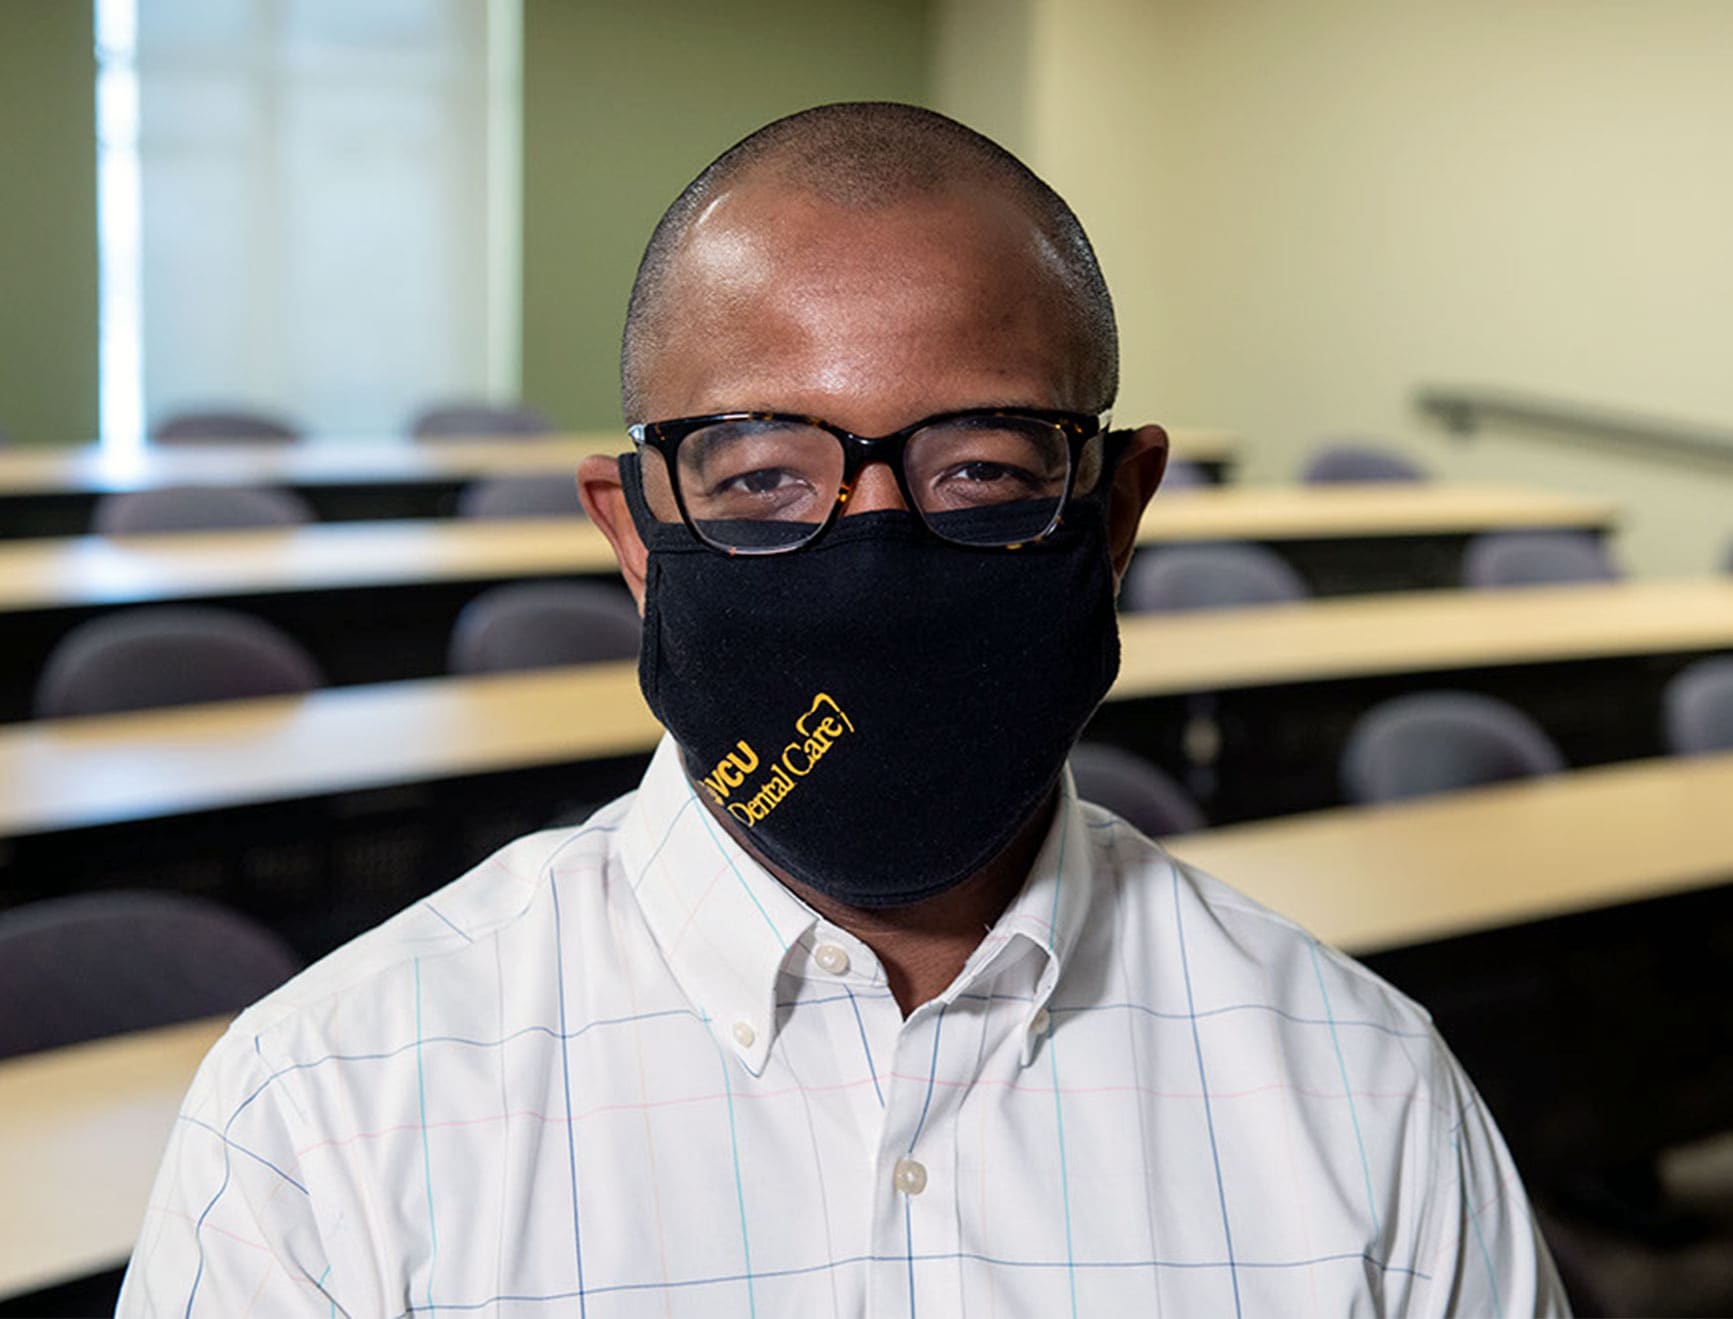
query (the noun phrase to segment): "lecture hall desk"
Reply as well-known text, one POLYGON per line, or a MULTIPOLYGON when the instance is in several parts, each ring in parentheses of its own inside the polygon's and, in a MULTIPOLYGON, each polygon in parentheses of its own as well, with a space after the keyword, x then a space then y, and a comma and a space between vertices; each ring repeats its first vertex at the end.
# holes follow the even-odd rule
MULTIPOLYGON (((224 891, 281 925, 312 922, 297 938, 306 949, 453 874, 508 837, 631 788, 657 736, 628 665, 349 687, 308 696, 88 719, 22 723, 0 731, 0 890, 22 897, 119 881, 224 891)), ((1223 613, 1124 618, 1122 676, 1087 735, 1138 749, 1204 789, 1209 817, 1219 824, 1339 805, 1335 763, 1352 720, 1380 698, 1431 686, 1468 687, 1510 696, 1533 709, 1575 765, 1634 759, 1659 753, 1659 693, 1666 679, 1698 654, 1733 649, 1733 579, 1551 588, 1501 593, 1414 593, 1223 613)))
MULTIPOLYGON (((1693 971, 1691 955, 1728 936, 1733 831, 1718 825, 1733 790, 1733 754, 1695 760, 1643 762, 1373 810, 1341 810, 1177 838, 1170 849, 1365 960, 1425 1001, 1491 1103, 1530 1180, 1590 1158, 1642 1152, 1724 1122, 1733 1055, 1727 999, 1715 970, 1693 971), (1656 1012, 1691 1022, 1689 1034, 1656 1032, 1656 1012), (1640 984, 1610 973, 1615 969, 1644 972, 1640 984)), ((0 1063, 0 1186, 0 1297, 120 1264, 132 1244, 158 1159, 186 1082, 223 1023, 213 1020, 0 1063), (103 1197, 66 1192, 101 1181, 103 1197)))
POLYGON ((1733 1002, 1727 969, 1733 956, 1733 831, 1726 818, 1733 795, 1733 751, 1712 756, 1639 761, 1372 809, 1337 809, 1174 838, 1172 851, 1348 950, 1427 1007, 1486 1098, 1530 1182, 1648 1157, 1662 1148, 1724 1132, 1733 1121, 1733 1002))
MULTIPOLYGON (((461 606, 488 586, 523 577, 584 575, 615 581, 614 559, 598 530, 584 520, 492 521, 450 519, 321 525, 305 528, 115 538, 84 537, 0 542, 0 623, 8 640, 0 662, 0 721, 25 717, 32 685, 53 644, 77 623, 101 611, 128 604, 177 600, 218 602, 246 609, 283 627, 310 647, 331 681, 339 684, 436 675, 444 671, 447 640, 461 606)), ((1211 489, 1157 500, 1142 524, 1139 541, 1148 547, 1224 539, 1262 540, 1296 555, 1323 592, 1380 585, 1416 588, 1453 585, 1466 539, 1474 531, 1522 525, 1604 527, 1613 513, 1603 501, 1494 487, 1423 486, 1211 489)))
MULTIPOLYGON (((309 501, 323 521, 438 517, 452 513, 461 487, 483 476, 572 471, 585 455, 629 452, 630 442, 623 433, 602 431, 527 439, 520 437, 412 441, 399 437, 322 437, 285 445, 238 445, 216 444, 150 446, 136 454, 115 454, 92 445, 68 449, 24 449, 0 453, 0 538, 76 535, 88 530, 93 505, 104 493, 174 484, 260 484, 292 487, 309 501)), ((1174 452, 1198 464, 1215 481, 1221 481, 1238 447, 1237 437, 1219 430, 1180 428, 1171 433, 1174 452)))

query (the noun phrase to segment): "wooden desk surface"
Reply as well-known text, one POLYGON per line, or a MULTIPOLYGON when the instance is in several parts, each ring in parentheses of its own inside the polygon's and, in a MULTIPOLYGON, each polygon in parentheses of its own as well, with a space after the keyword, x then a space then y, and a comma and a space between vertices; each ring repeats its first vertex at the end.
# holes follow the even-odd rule
MULTIPOLYGON (((289 445, 196 445, 152 447, 137 455, 117 456, 92 445, 69 449, 15 450, 0 455, 0 497, 53 492, 103 492, 179 484, 269 484, 292 485, 403 483, 461 480, 487 475, 572 470, 585 455, 626 453, 632 445, 623 432, 602 431, 560 435, 537 439, 460 439, 418 442, 394 437, 317 438, 289 445)), ((1238 447, 1238 438, 1229 432, 1202 428, 1180 428, 1170 432, 1174 455, 1205 463, 1231 460, 1238 447)))
MULTIPOLYGON (((583 519, 491 521, 459 519, 325 523, 307 527, 120 537, 77 537, 0 542, 0 611, 133 603, 157 600, 446 581, 495 580, 544 574, 612 572, 615 561, 600 531, 583 519)), ((1496 527, 1555 525, 1604 528, 1614 517, 1610 503, 1548 493, 1473 486, 1382 487, 1210 488, 1155 502, 1141 525, 1139 542, 1146 545, 1216 539, 1331 539, 1401 535, 1468 534, 1496 527)))
POLYGON ((1121 618, 1123 660, 1114 697, 1148 696, 1400 673, 1733 648, 1733 575, 1716 578, 1624 582, 1475 592, 1433 591, 1330 598, 1283 606, 1121 618))
POLYGON ((1573 771, 1563 776, 1372 808, 1346 808, 1196 833, 1171 840, 1170 851, 1351 952, 1367 953, 1733 882, 1733 831, 1725 819, 1733 794, 1733 752, 1709 757, 1645 761, 1573 771))
POLYGON ((1477 484, 1409 483, 1202 487, 1157 495, 1140 529, 1141 543, 1228 539, 1275 541, 1438 535, 1470 535, 1488 531, 1535 528, 1609 529, 1616 520, 1619 506, 1613 501, 1541 490, 1477 484))
POLYGON ((181 1100, 199 1061, 228 1024, 224 1017, 99 1041, 0 1062, 0 1233, 0 1297, 14 1295, 118 1266, 129 1254, 140 1227, 149 1193, 181 1100))
MULTIPOLYGON (((309 695, 0 727, 0 837, 528 766, 642 753, 652 748, 660 732, 639 695, 632 663, 526 673, 421 680, 333 689, 309 695)), ((1109 700, 1358 676, 1733 647, 1733 578, 1474 593, 1428 592, 1209 614, 1124 617, 1122 672, 1109 700)))
POLYGON ((0 727, 0 837, 73 826, 85 826, 519 767, 648 752, 662 733, 639 694, 635 665, 629 662, 515 674, 421 680, 333 689, 311 694, 0 727))

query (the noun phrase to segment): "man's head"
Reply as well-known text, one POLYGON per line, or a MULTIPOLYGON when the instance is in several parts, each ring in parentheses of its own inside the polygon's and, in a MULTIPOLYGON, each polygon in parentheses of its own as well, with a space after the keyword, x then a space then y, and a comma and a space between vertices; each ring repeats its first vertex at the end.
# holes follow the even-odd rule
MULTIPOLYGON (((821 106, 773 122, 724 153, 685 188, 655 228, 637 273, 628 309, 621 359, 623 409, 628 423, 652 420, 651 385, 664 354, 682 347, 682 318, 692 315, 691 300, 702 306, 739 289, 740 267, 717 244, 739 241, 739 225, 752 213, 717 216, 717 204, 734 192, 764 190, 786 209, 800 199, 810 212, 841 212, 863 221, 885 221, 900 212, 959 219, 991 208, 1002 225, 1021 229, 1021 256, 1030 269, 1007 274, 1035 274, 1051 321, 1046 330, 1074 358, 1068 365, 1074 395, 1064 405, 1079 411, 1105 412, 1117 393, 1117 339, 1111 298, 1084 230, 1064 201, 1011 154, 978 133, 931 111, 895 103, 866 102, 821 106)), ((1025 291, 1014 283, 1002 291, 1006 300, 1025 291)))
MULTIPOLYGON (((1110 406, 1117 388, 1117 345, 1111 301, 1087 238, 1066 203, 1016 159, 981 135, 930 111, 893 103, 822 106, 775 122, 730 149, 688 186, 657 225, 635 281, 621 354, 624 410, 630 423, 739 410, 813 415, 860 434, 884 434, 939 412, 996 405, 1096 413, 1110 406)), ((596 460, 579 473, 587 508, 615 545, 627 581, 641 601, 646 552, 625 510, 612 460, 596 460)), ((1166 443, 1158 428, 1146 427, 1129 446, 1114 493, 1115 562, 1128 558, 1138 516, 1159 478, 1166 443)), ((849 512, 900 506, 896 483, 887 469, 869 466, 851 495, 849 512)))

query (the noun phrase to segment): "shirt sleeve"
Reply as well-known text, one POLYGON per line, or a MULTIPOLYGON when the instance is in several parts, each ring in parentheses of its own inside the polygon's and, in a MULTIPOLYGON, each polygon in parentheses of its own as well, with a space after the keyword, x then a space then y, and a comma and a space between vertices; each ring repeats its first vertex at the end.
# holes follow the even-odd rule
POLYGON ((1453 1098, 1454 1119, 1434 1140, 1434 1163, 1427 1204, 1422 1212, 1421 1263, 1432 1283, 1415 1312, 1441 1316, 1570 1316, 1569 1302, 1532 1213, 1518 1173, 1501 1136, 1475 1088, 1440 1038, 1434 1042, 1442 1084, 1453 1098))
POLYGON ((252 1038, 229 1031, 202 1063, 177 1117, 124 1282, 117 1310, 118 1319, 248 1315, 254 1319, 351 1314, 338 1298, 312 1197, 295 1151, 293 1102, 283 1072, 273 1072, 252 1038))

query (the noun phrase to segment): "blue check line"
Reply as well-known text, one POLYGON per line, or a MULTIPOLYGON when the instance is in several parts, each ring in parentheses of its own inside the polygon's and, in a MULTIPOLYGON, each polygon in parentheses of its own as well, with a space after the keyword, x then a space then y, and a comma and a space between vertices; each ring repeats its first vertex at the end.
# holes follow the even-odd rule
POLYGON ((615 1018, 597 1019, 571 1030, 561 1030, 537 1024, 524 1027, 497 1039, 481 1039, 452 1035, 434 1035, 387 1050, 359 1053, 330 1053, 317 1058, 287 1065, 270 1074, 257 1090, 248 1096, 237 1109, 236 1114, 282 1077, 291 1073, 312 1070, 332 1062, 354 1063, 389 1060, 426 1045, 449 1044, 482 1049, 498 1048, 529 1035, 540 1035, 564 1043, 580 1038, 594 1029, 633 1024, 661 1018, 683 1017, 702 1022, 701 1015, 689 1007, 658 1010, 615 1018))
MULTIPOLYGON (((1194 1014, 1191 1027, 1217 1189, 1236 1317, 1243 1314, 1237 1275, 1234 1265, 1232 1239, 1218 1146, 1209 1096, 1209 1089, 1197 1019, 1194 1014)), ((1183 927, 1183 911, 1179 893, 1178 873, 1173 871, 1173 890, 1176 932, 1180 954, 1182 973, 1189 1007, 1196 1013, 1183 927)))
POLYGON ((632 886, 635 892, 648 875, 655 861, 669 841, 682 815, 697 802, 695 794, 689 792, 687 800, 674 812, 662 837, 645 862, 632 886))
MULTIPOLYGON (((227 1120, 222 1130, 223 1169, 218 1188, 199 1215, 194 1225, 194 1240, 197 1259, 194 1278, 190 1286, 184 1313, 186 1319, 190 1319, 202 1281, 205 1261, 202 1238, 202 1227, 225 1193, 232 1178, 230 1130, 241 1115, 264 1091, 272 1082, 274 1076, 265 1080, 239 1104, 227 1120)), ((255 1035, 255 1052, 262 1058, 262 1049, 255 1035)))
MULTIPOLYGON (((1332 1017, 1330 1021, 1330 1032, 1362 1168, 1365 1194, 1375 1237, 1382 1234, 1373 1191, 1365 1145, 1340 1040, 1332 1017)), ((1316 940, 1309 940, 1307 946, 1327 1017, 1331 1017, 1330 999, 1318 961, 1316 940)))
POLYGON ((744 1192, 730 1070, 728 1058, 718 1043, 716 1049, 723 1077, 731 1145, 731 1151, 745 1273, 741 1275, 746 1281, 750 1316, 756 1317, 756 1304, 744 1192))
MULTIPOLYGON (((1066 1252, 1071 1318, 1077 1318, 1077 1297, 1072 1217, 1069 1196, 1069 1186, 1062 1102, 1053 1033, 1053 1024, 1049 1012, 1045 1040, 1053 1084, 1060 1178, 1066 1239, 1066 1252)), ((1059 864, 1056 869, 1050 929, 1058 930, 1059 904, 1064 876, 1063 863, 1070 813, 1066 811, 1061 817, 1061 830, 1058 847, 1059 864)))
POLYGON ((575 1156, 575 1125, 572 1120, 571 1084, 568 1045, 570 1037, 566 1030, 566 1004, 563 947, 563 933, 558 888, 550 872, 550 887, 553 902, 556 955, 555 971, 558 1006, 561 1025, 561 1055, 573 1228, 573 1238, 580 1316, 587 1314, 587 1305, 584 1272, 581 1219, 575 1156))
POLYGON ((420 1126, 424 1168, 424 1181, 429 1224, 430 1254, 427 1269, 426 1294, 428 1305, 432 1305, 434 1276, 439 1252, 427 1118, 425 1074, 421 1047, 422 1031, 422 1012, 420 958, 414 961, 414 978, 416 1039, 416 1061, 420 1126))
POLYGON ((1228 1004, 1194 1013, 1167 1011, 1132 1002, 1121 1002, 1071 1006, 1049 1005, 1050 1015, 1081 1014, 1105 1011, 1131 1011, 1163 1020, 1186 1022, 1246 1011, 1268 1012, 1294 1024, 1362 1028, 1405 1039, 1430 1039, 1430 1032, 1423 1030, 1405 1030, 1367 1019, 1336 1019, 1303 1016, 1270 1004, 1256 1003, 1228 1004))
MULTIPOLYGON (((698 814, 708 836, 733 873, 740 886, 760 913, 784 953, 788 951, 789 945, 761 903, 719 838, 707 811, 701 807, 698 814)), ((689 804, 697 802, 695 793, 688 784, 689 804)))
POLYGON ((421 905, 449 928, 459 935, 468 943, 474 943, 473 937, 466 931, 454 923, 435 907, 431 900, 424 900, 421 905))
POLYGON ((863 1048, 868 1070, 873 1082, 876 1097, 882 1110, 885 1106, 885 1100, 878 1079, 875 1065, 859 1008, 852 990, 845 989, 845 994, 850 1002, 863 1048))
POLYGON ((227 1136, 224 1131, 200 1119, 181 1112, 175 1120, 194 1126, 215 1136, 227 1146, 247 1156, 270 1170, 304 1195, 309 1195, 307 1188, 275 1163, 227 1136))
MULTIPOLYGON (((1489 1285, 1493 1296, 1492 1313, 1503 1313, 1497 1270, 1480 1222, 1480 1216, 1468 1200, 1469 1190, 1466 1180, 1461 1178, 1459 1172, 1459 1194, 1463 1197, 1469 1221, 1482 1262, 1487 1272, 1489 1285)), ((1457 1157, 1458 1169, 1462 1168, 1462 1155, 1460 1135, 1453 1138, 1457 1157)))
MULTIPOLYGON (((918 1264, 964 1261, 1002 1268, 1034 1270, 1072 1268, 1105 1271, 1140 1269, 1173 1269, 1193 1271, 1222 1268, 1240 1270, 1281 1270, 1316 1267, 1334 1263, 1368 1264, 1384 1273, 1410 1276, 1422 1281, 1431 1281, 1430 1273, 1410 1266, 1393 1264, 1362 1252, 1345 1252, 1288 1261, 1226 1260, 1183 1261, 1152 1259, 1081 1261, 1003 1259, 978 1252, 955 1251, 912 1255, 856 1255, 817 1264, 670 1281, 606 1284, 588 1290, 591 1296, 663 1290, 674 1290, 735 1284, 750 1278, 759 1281, 783 1279, 869 1264, 903 1263, 907 1258, 918 1264)), ((579 1294, 568 1291, 542 1294, 506 1293, 471 1302, 442 1302, 431 1308, 436 1311, 469 1312, 509 1304, 568 1302, 579 1294)), ((423 1309, 399 1311, 393 1319, 410 1319, 423 1309)))

